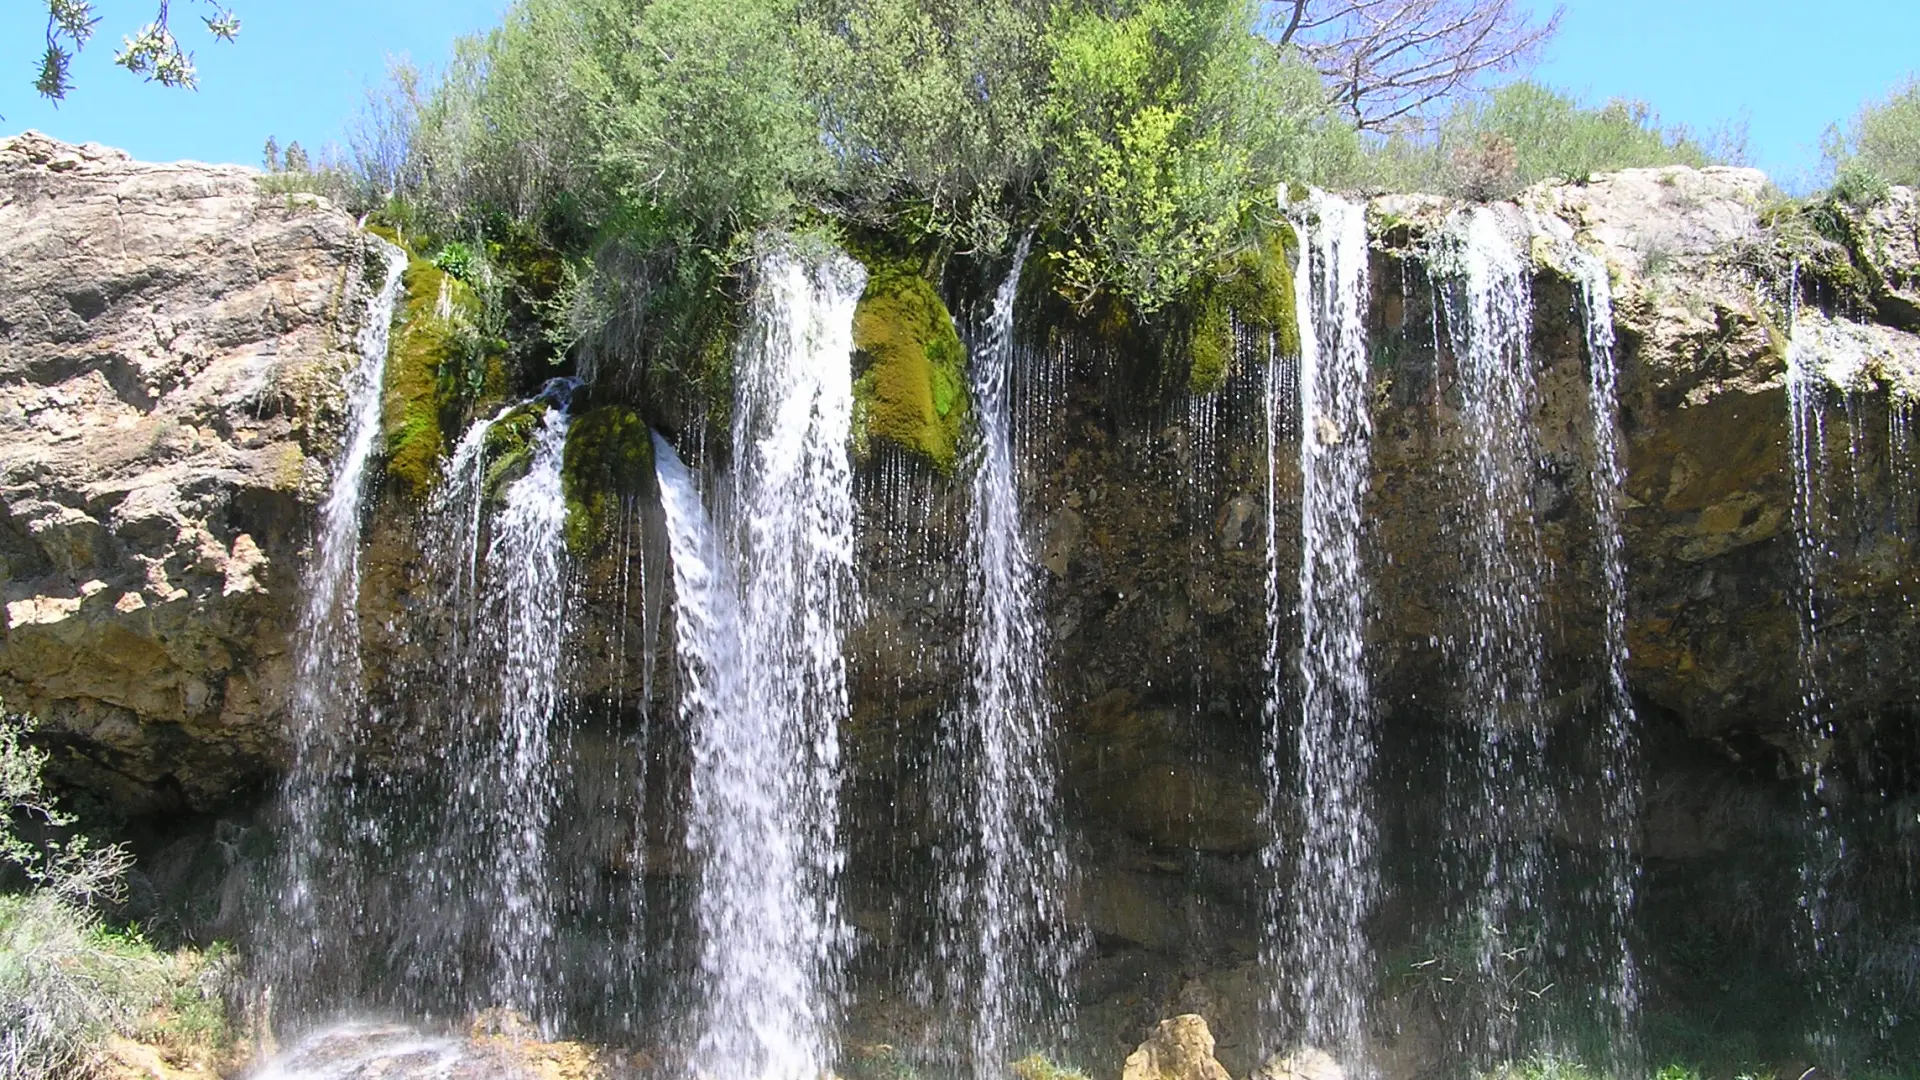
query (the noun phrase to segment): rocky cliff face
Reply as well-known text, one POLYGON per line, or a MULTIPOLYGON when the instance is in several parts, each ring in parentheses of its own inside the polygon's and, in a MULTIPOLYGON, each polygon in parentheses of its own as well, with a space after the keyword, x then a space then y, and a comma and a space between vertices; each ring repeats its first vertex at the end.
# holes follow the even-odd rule
POLYGON ((0 691, 8 707, 39 714, 69 751, 58 758, 66 776, 133 809, 215 808, 254 800, 283 755, 282 711, 301 554, 338 430, 341 380, 354 361, 352 338, 367 291, 359 276, 363 241, 351 219, 311 196, 265 195, 252 169, 142 163, 102 146, 67 146, 30 133, 0 142, 0 493, 5 512, 0 549, 7 573, 6 620, 0 643, 0 691))
MULTIPOLYGON (((1552 574, 1545 583, 1550 726, 1582 716, 1604 680, 1599 567, 1586 475, 1591 441, 1576 250, 1599 257, 1612 281, 1619 347, 1631 684, 1647 729, 1647 919, 1664 941, 1757 954, 1764 979, 1792 962, 1792 839, 1803 765, 1829 760, 1827 798, 1894 820, 1920 796, 1912 766, 1920 631, 1912 584, 1920 516, 1907 406, 1920 385, 1920 207, 1905 189, 1872 210, 1772 206, 1763 177, 1748 170, 1666 168, 1538 188, 1492 212, 1530 267, 1537 468, 1531 503, 1552 574), (1787 380, 1790 354, 1812 358, 1818 380, 1818 679, 1833 738, 1806 737, 1801 565, 1787 380)), ((68 778, 134 809, 252 807, 284 762, 283 706, 300 563, 340 425, 340 385, 365 299, 363 242, 349 219, 316 199, 262 194, 248 169, 150 165, 27 134, 0 147, 0 479, 8 585, 0 695, 50 721, 68 778)), ((1084 1027, 1114 1060, 1173 1010, 1207 1013, 1236 1075, 1252 1067, 1250 967, 1259 923, 1269 446, 1254 373, 1244 365, 1199 397, 1153 374, 1157 360, 1032 326, 1024 484, 1044 588, 1066 796, 1086 877, 1074 910, 1095 932, 1084 1027)), ((1447 737, 1462 563, 1447 470, 1464 450, 1456 360, 1443 338, 1444 238, 1457 203, 1397 195, 1372 201, 1373 475, 1368 507, 1369 655, 1380 701, 1382 816, 1392 868, 1378 938, 1387 950, 1416 948, 1415 891, 1440 792, 1430 748, 1447 737)), ((884 979, 927 928, 914 895, 938 827, 923 799, 934 732, 959 689, 965 482, 881 448, 860 477, 866 618, 851 640, 850 880, 864 972, 884 979)), ((623 794, 649 673, 672 669, 630 654, 660 639, 663 535, 641 517, 587 561, 573 653, 576 691, 566 872, 597 881, 653 841, 651 869, 670 899, 683 867, 670 834, 677 745, 657 724, 646 812, 623 794), (642 575, 626 571, 636 545, 650 548, 642 575)), ((434 688, 410 679, 436 641, 413 505, 390 496, 369 528, 364 608, 377 699, 398 703, 434 688)), ((1272 481, 1283 609, 1292 598, 1300 494, 1290 419, 1272 481)), ((1690 968, 1678 946, 1648 965, 1657 992, 1681 997, 1725 972, 1690 968)), ((905 1004, 866 996, 862 1021, 884 1038, 911 1024, 905 1004)), ((1598 842, 1578 810, 1541 827, 1569 849, 1598 842)))

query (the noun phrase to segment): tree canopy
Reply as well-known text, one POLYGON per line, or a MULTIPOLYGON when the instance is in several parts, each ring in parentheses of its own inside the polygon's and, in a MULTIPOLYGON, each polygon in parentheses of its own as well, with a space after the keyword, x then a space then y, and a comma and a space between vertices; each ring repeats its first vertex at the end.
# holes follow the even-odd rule
POLYGON ((1084 310, 1109 299, 1149 322, 1203 294, 1249 252, 1271 250, 1280 184, 1297 181, 1330 187, 1423 186, 1484 197, 1538 178, 1709 157, 1689 133, 1661 130, 1648 110, 1624 102, 1593 109, 1529 83, 1482 97, 1465 94, 1482 74, 1520 63, 1554 26, 1527 22, 1511 0, 1019 0, 519 0, 493 32, 461 41, 447 70, 431 77, 402 65, 374 96, 349 144, 364 203, 473 256, 483 281, 489 251, 537 245, 559 260, 529 296, 561 346, 600 340, 615 352, 689 350, 711 330, 703 314, 763 228, 848 230, 901 249, 993 255, 1032 233, 1052 289, 1084 310))

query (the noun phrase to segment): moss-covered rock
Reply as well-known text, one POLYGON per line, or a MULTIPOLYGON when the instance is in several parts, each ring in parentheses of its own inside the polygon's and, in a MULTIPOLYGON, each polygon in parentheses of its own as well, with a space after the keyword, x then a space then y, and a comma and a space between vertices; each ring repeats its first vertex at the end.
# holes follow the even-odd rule
POLYGON ((952 473, 969 410, 965 365, 966 354, 948 310, 928 280, 904 264, 874 268, 855 313, 854 338, 856 348, 855 425, 856 450, 864 452, 875 438, 892 442, 923 457, 942 473, 952 473))
POLYGON ((497 418, 487 430, 483 451, 486 470, 482 485, 483 497, 489 501, 497 500, 507 486, 527 473, 532 461, 534 440, 544 421, 550 405, 543 400, 534 400, 518 406, 497 418))
POLYGON ((1234 347, 1234 320, 1254 331, 1273 334, 1277 350, 1284 354, 1297 354, 1301 346, 1295 299, 1291 252, 1298 244, 1291 227, 1281 223, 1266 231, 1259 241, 1217 267, 1215 275, 1198 283, 1191 299, 1188 387, 1195 393, 1210 393, 1223 386, 1230 371, 1234 347))
POLYGON ((430 262, 409 253, 409 263, 402 280, 403 296, 389 353, 383 392, 383 421, 387 452, 387 475, 410 499, 423 500, 439 481, 441 460, 446 448, 445 426, 456 421, 461 404, 499 381, 497 349, 487 348, 478 335, 481 301, 467 285, 430 262), (481 386, 470 385, 477 373, 481 386))
POLYGON ((562 465, 563 492, 567 503, 566 537, 570 551, 577 556, 587 556, 609 536, 623 503, 647 491, 653 476, 653 452, 650 429, 637 412, 626 405, 607 405, 588 412, 574 420, 569 429, 562 465))

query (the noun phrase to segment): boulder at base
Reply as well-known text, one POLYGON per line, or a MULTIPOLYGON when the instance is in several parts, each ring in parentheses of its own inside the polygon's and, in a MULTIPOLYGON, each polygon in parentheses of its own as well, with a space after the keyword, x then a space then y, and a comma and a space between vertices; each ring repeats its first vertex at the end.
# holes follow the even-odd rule
POLYGON ((1153 1033, 1125 1062, 1121 1080, 1230 1080, 1230 1073, 1214 1058, 1215 1040, 1205 1020, 1199 1015, 1188 1014, 1161 1021, 1153 1033))

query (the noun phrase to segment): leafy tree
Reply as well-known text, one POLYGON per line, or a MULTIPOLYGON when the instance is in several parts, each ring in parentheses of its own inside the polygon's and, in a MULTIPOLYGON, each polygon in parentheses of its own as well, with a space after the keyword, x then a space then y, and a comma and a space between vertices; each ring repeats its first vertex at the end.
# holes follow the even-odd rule
POLYGON ((288 173, 307 173, 311 171, 311 163, 305 150, 297 140, 289 143, 285 150, 284 161, 284 171, 288 173))
POLYGON ((784 215, 798 192, 820 187, 830 166, 794 50, 780 45, 793 39, 794 7, 785 0, 735 0, 721 5, 705 0, 654 0, 643 7, 632 31, 632 48, 620 49, 610 71, 617 92, 600 161, 621 196, 633 202, 675 207, 712 235, 721 236, 784 215))
MULTIPOLYGON (((113 62, 134 74, 169 87, 197 88, 197 76, 192 54, 184 50, 170 27, 169 0, 159 0, 155 18, 131 35, 124 37, 113 62)), ((71 91, 70 64, 76 54, 88 44, 102 18, 95 15, 92 0, 46 0, 47 15, 46 46, 34 86, 39 94, 57 103, 71 91)), ((240 29, 240 20, 218 0, 202 0, 212 12, 201 20, 216 41, 234 41, 240 29)))
POLYGON ((282 167, 281 160, 281 151, 275 136, 269 135, 266 140, 263 152, 263 168, 265 172, 271 174, 280 172, 282 167))
POLYGON ((1243 0, 1138 0, 1112 15, 1110 8, 1076 5, 1057 14, 1051 28, 1052 84, 1046 108, 1050 126, 1048 199, 1076 239, 1063 256, 1062 281, 1084 297, 1109 284, 1149 314, 1183 292, 1197 273, 1231 249, 1245 231, 1249 209, 1272 201, 1275 182, 1292 166, 1322 105, 1312 72, 1273 50, 1254 33, 1254 7, 1243 0))
POLYGON ((1910 75, 1884 98, 1865 104, 1846 128, 1830 126, 1823 141, 1826 160, 1838 179, 1846 179, 1850 187, 1872 187, 1866 177, 1876 177, 1883 183, 1920 187, 1920 77, 1910 75))
POLYGON ((1271 205, 1276 182, 1350 167, 1359 150, 1350 126, 1330 112, 1319 76, 1295 54, 1259 37, 1257 0, 521 0, 494 33, 462 42, 446 75, 432 87, 400 68, 352 140, 363 183, 448 240, 517 221, 579 260, 568 279, 594 312, 662 310, 708 292, 746 250, 747 233, 822 215, 993 252, 1018 230, 1039 227, 1062 239, 1059 282, 1083 298, 1108 288, 1150 314, 1187 289, 1194 276, 1245 244, 1253 208, 1271 205))
POLYGON ((1043 5, 1006 0, 811 0, 801 11, 800 30, 804 78, 835 166, 833 185, 837 207, 853 217, 883 222, 904 209, 922 230, 951 237, 965 247, 993 250, 1006 244, 1016 203, 1026 197, 1042 169, 1044 150, 1043 104, 1050 73, 1043 5))

